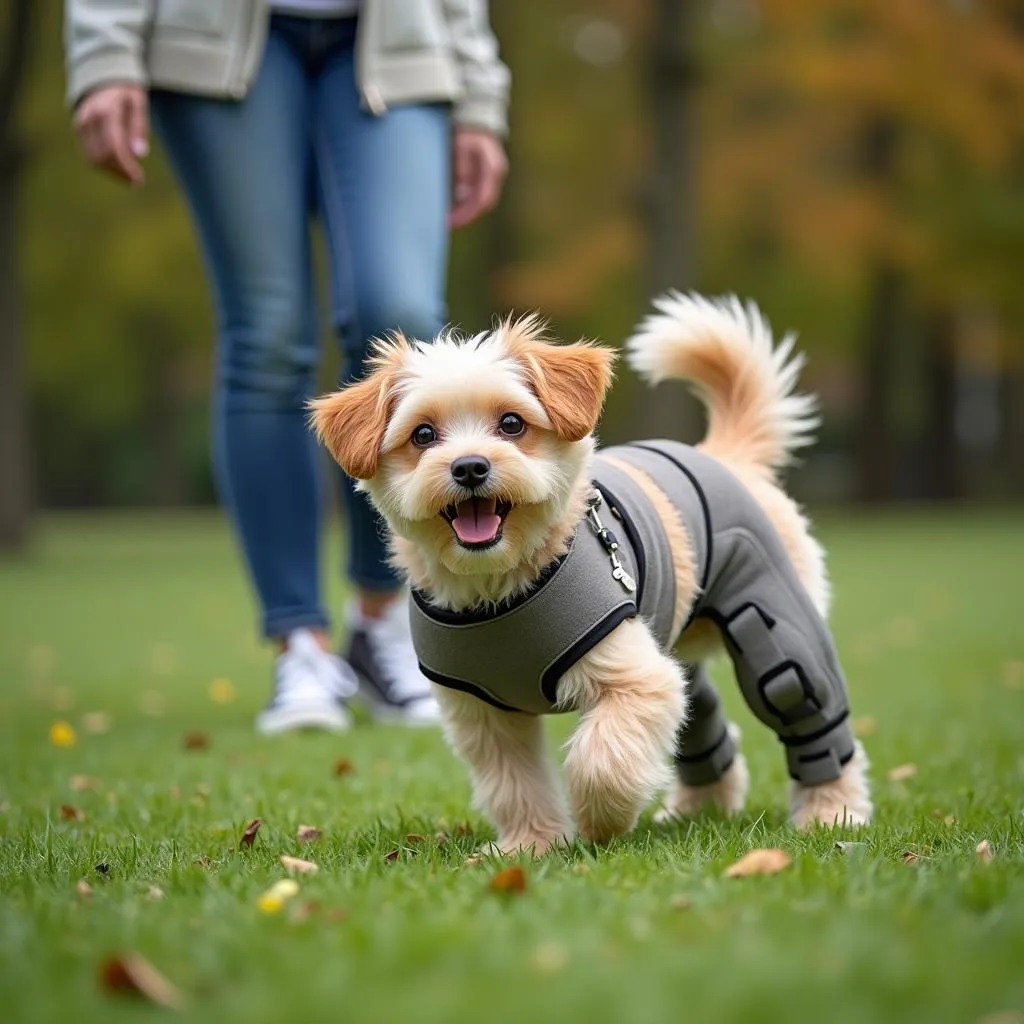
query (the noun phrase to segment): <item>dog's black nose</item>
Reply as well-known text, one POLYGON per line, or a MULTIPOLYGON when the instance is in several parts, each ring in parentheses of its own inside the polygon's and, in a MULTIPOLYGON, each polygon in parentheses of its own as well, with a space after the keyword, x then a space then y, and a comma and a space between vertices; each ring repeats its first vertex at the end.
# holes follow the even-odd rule
POLYGON ((481 486, 485 483, 489 475, 491 466, 488 459, 480 455, 471 455, 458 458, 452 462, 450 471, 453 478, 457 484, 471 490, 481 486))

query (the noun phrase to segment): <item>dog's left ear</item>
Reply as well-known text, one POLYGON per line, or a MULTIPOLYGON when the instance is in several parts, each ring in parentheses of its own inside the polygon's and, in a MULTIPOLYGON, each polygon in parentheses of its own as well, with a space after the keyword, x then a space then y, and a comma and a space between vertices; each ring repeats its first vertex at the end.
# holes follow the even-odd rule
POLYGON ((611 349, 583 341, 566 345, 557 345, 520 333, 510 344, 512 353, 524 367, 528 380, 551 419, 555 431, 562 440, 574 442, 582 439, 592 432, 596 426, 607 390, 613 378, 613 366, 618 354, 611 349))
POLYGON ((309 402, 310 422, 318 437, 345 472, 353 478, 363 480, 372 478, 377 472, 381 444, 386 430, 392 403, 392 389, 403 357, 409 345, 400 334, 375 343, 370 365, 374 368, 369 376, 327 395, 309 402))

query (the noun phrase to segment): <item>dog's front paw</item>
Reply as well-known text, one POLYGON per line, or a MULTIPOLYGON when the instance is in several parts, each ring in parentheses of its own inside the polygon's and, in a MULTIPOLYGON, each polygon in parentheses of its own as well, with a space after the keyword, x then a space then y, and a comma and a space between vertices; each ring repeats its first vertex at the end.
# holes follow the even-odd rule
POLYGON ((867 777, 868 760, 862 746, 858 741, 854 757, 844 766, 841 776, 836 780, 812 786, 794 783, 790 795, 791 823, 803 831, 818 825, 829 827, 860 826, 871 823, 872 805, 867 777))
POLYGON ((500 836, 496 842, 485 844, 480 851, 490 855, 510 856, 524 854, 536 857, 544 856, 551 848, 560 845, 568 845, 572 840, 572 836, 559 835, 551 836, 525 834, 512 836, 500 836))

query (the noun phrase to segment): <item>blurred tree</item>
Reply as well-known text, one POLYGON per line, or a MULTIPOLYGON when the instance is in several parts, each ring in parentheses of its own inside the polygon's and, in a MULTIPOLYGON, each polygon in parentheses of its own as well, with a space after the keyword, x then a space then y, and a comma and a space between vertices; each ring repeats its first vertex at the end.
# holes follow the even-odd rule
POLYGON ((33 502, 31 484, 25 379, 23 371, 20 297, 18 200, 20 183, 25 160, 24 143, 17 113, 24 85, 36 0, 14 0, 3 20, 3 32, 0 38, 0 548, 20 548, 28 539, 33 502))

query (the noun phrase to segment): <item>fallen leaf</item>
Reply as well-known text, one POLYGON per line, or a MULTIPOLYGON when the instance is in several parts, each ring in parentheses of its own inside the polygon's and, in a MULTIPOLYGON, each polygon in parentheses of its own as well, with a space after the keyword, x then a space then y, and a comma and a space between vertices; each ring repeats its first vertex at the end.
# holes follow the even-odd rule
POLYGON ((565 969, 569 961, 568 953, 564 946, 554 942, 543 944, 537 947, 532 956, 532 962, 537 969, 544 973, 556 973, 565 969))
POLYGON ((147 897, 153 900, 158 900, 163 898, 165 894, 161 888, 155 885, 149 885, 147 892, 147 897))
POLYGON ((299 893, 299 884, 292 879, 281 879, 267 890, 261 894, 257 901, 257 907, 263 914, 275 914, 281 911, 286 902, 299 893))
POLYGON ((469 824, 465 822, 460 822, 455 826, 454 833, 456 836, 463 837, 469 835, 471 831, 469 824))
POLYGON ((258 818, 254 818, 246 827, 240 839, 239 848, 251 848, 258 832, 262 824, 262 820, 258 818))
POLYGON ((194 751, 209 749, 210 744, 210 739, 208 734, 202 731, 196 730, 192 730, 185 733, 182 739, 182 744, 185 750, 194 751))
POLYGON ((791 859, 784 850, 778 848, 752 849, 726 870, 725 877, 732 878, 759 875, 771 875, 782 871, 790 865, 791 859))
POLYGON ((194 865, 206 870, 212 869, 214 865, 212 860, 204 855, 197 858, 193 861, 194 865))
POLYGON ((72 805, 66 804, 60 805, 60 814, 62 819, 72 821, 81 821, 85 820, 85 814, 78 808, 72 805))
POLYGON ((854 734, 859 737, 864 737, 873 734, 877 728, 877 720, 872 716, 861 716, 853 719, 851 724, 854 734))
POLYGON ((153 690, 145 690, 140 693, 138 699, 138 705, 140 712, 152 717, 160 717, 165 714, 167 701, 163 693, 153 690))
POLYGON ((73 791, 80 792, 90 790, 94 790, 98 788, 98 780, 92 777, 85 775, 73 775, 69 780, 69 788, 73 791))
POLYGON ((1005 687, 1009 689, 1018 690, 1024 689, 1024 661, 1007 661, 1002 668, 1002 682, 1005 687))
POLYGON ((975 1024, 1024 1024, 1024 1012, 1009 1010, 995 1012, 979 1019, 975 1024))
POLYGON ((55 710, 64 711, 70 710, 74 705, 74 693, 67 687, 58 686, 53 691, 51 697, 52 706, 55 710))
POLYGON ((226 705, 235 701, 236 697, 236 689, 228 678, 217 678, 210 683, 209 690, 209 696, 212 701, 217 704, 226 705))
POLYGON ((76 885, 76 891, 82 898, 90 898, 93 892, 92 888, 85 879, 79 879, 76 885))
POLYGON ((894 766, 887 774, 888 779, 895 782, 904 781, 915 776, 918 770, 916 764, 910 763, 894 766))
POLYGON ((36 644, 29 648, 27 656, 27 664, 30 672, 37 677, 46 677, 53 673, 57 660, 57 655, 53 648, 44 644, 36 644))
POLYGON ((280 861, 287 871, 303 874, 309 874, 316 873, 319 869, 318 865, 311 861, 286 855, 280 855, 280 861))
POLYGON ((901 858, 904 863, 910 865, 915 865, 919 863, 921 859, 921 855, 916 852, 908 849, 901 854, 901 858))
POLYGON ((333 771, 335 776, 345 776, 353 773, 354 767, 351 761, 346 758, 340 758, 335 762, 333 771))
POLYGON ((299 824, 297 831, 297 841, 301 843, 310 843, 318 841, 322 835, 322 831, 315 826, 299 824))
POLYGON ((110 865, 106 862, 101 862, 96 864, 94 870, 103 877, 108 877, 110 873, 110 865))
POLYGON ((106 712, 100 711, 85 712, 82 717, 82 726, 85 731, 94 734, 103 734, 111 730, 112 722, 111 718, 106 712))
POLYGON ((434 841, 439 846, 445 845, 449 840, 449 836, 447 832, 443 830, 439 830, 434 833, 434 841))
POLYGON ((77 737, 74 729, 67 721, 56 721, 50 726, 49 733, 49 739, 52 745, 62 748, 68 748, 75 745, 77 737))
POLYGON ((483 854, 479 852, 475 852, 467 857, 464 862, 466 866, 473 866, 481 864, 483 861, 483 854))
POLYGON ((155 968, 139 955, 134 953, 126 953, 108 957, 101 966, 99 974, 102 987, 107 991, 137 994, 158 1005, 178 1010, 183 1004, 183 997, 180 991, 155 968))
POLYGON ((409 833, 405 835, 405 843, 412 845, 420 845, 426 842, 426 838, 424 835, 416 833, 409 833))
POLYGON ((153 645, 150 654, 150 666, 153 674, 168 676, 175 674, 179 670, 180 660, 177 650, 170 642, 158 642, 153 645))
POLYGON ((978 843, 975 849, 975 852, 978 860, 983 863, 991 863, 994 857, 994 854, 990 842, 986 839, 978 843))
POLYGON ((527 887, 527 876, 522 867, 514 865, 498 871, 491 879, 489 883, 490 891, 503 894, 519 894, 525 891, 527 887))
POLYGON ((401 852, 399 849, 395 849, 390 851, 385 855, 384 859, 389 862, 393 862, 398 860, 400 856, 401 852))
POLYGON ((691 898, 685 895, 677 895, 672 898, 670 905, 673 909, 679 911, 685 911, 691 909, 693 905, 691 898))

